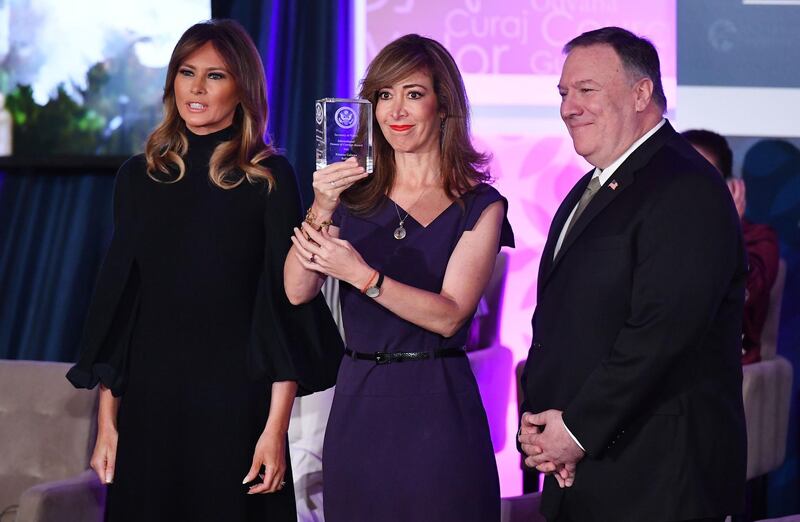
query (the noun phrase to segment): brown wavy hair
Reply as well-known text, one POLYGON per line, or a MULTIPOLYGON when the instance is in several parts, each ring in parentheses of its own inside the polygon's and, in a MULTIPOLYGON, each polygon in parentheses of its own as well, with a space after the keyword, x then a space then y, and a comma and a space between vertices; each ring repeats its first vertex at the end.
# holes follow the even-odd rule
POLYGON ((461 74, 451 54, 438 41, 415 34, 409 34, 392 41, 378 53, 369 65, 361 85, 360 96, 371 101, 373 108, 373 139, 374 173, 342 193, 342 202, 355 213, 363 214, 374 210, 394 185, 396 170, 394 152, 378 126, 375 109, 380 89, 393 84, 418 71, 425 71, 431 76, 440 111, 444 116, 442 127, 440 163, 443 189, 446 193, 456 197, 470 190, 475 183, 491 181, 488 165, 491 156, 475 150, 470 139, 469 105, 461 74))
POLYGON ((230 189, 240 185, 245 178, 252 183, 266 182, 271 191, 275 181, 269 170, 259 163, 275 153, 273 147, 265 140, 268 117, 268 107, 264 69, 258 52, 252 40, 242 26, 233 20, 215 19, 193 25, 182 35, 173 51, 168 65, 163 97, 164 116, 162 121, 148 137, 145 148, 148 176, 157 181, 167 183, 178 182, 185 174, 185 164, 183 158, 188 150, 187 128, 177 109, 174 88, 174 82, 180 66, 193 52, 210 42, 223 59, 226 67, 234 80, 240 101, 235 110, 233 123, 234 137, 218 145, 211 156, 209 164, 209 177, 213 184, 224 189, 230 189))

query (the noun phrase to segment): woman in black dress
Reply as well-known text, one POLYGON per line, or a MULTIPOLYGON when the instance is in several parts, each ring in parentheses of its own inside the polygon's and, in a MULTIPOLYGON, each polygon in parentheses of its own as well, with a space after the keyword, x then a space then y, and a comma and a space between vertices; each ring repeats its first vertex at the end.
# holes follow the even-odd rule
POLYGON ((287 521, 296 519, 286 436, 294 395, 331 387, 342 351, 338 333, 321 296, 302 306, 291 306, 284 293, 282 274, 292 229, 301 219, 298 192, 291 165, 264 142, 268 109, 263 69, 257 50, 244 30, 234 22, 218 20, 194 25, 180 39, 170 59, 164 93, 164 120, 148 139, 145 154, 131 158, 119 169, 115 190, 115 232, 90 305, 80 360, 67 376, 78 387, 101 385, 97 441, 91 464, 109 488, 107 511, 108 520, 287 521))

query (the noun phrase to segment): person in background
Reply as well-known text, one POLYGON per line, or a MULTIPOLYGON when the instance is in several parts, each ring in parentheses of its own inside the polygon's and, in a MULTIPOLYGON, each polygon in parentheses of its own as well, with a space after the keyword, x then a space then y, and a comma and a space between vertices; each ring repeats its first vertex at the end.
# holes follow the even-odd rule
POLYGON ((487 418, 464 348, 470 321, 491 275, 500 246, 514 245, 504 196, 488 184, 487 156, 474 150, 469 137, 469 109, 462 79, 451 54, 439 42, 416 35, 406 35, 385 46, 370 64, 360 92, 374 107, 375 172, 369 176, 353 159, 333 164, 314 173, 315 200, 302 227, 293 237, 294 246, 286 261, 285 286, 291 302, 301 303, 314 296, 327 276, 339 279, 345 335, 348 347, 339 374, 324 444, 324 509, 326 522, 381 521, 497 522, 500 517, 499 483, 487 418))
POLYGON ((761 336, 767 314, 771 289, 777 276, 780 253, 777 232, 768 225, 752 223, 745 218, 746 202, 746 187, 743 179, 732 177, 733 155, 726 139, 719 134, 706 130, 689 130, 682 133, 698 152, 721 173, 729 188, 740 219, 748 260, 748 273, 746 287, 746 294, 742 327, 742 365, 757 362, 761 359, 761 336))
POLYGON ((169 61, 164 92, 164 119, 148 138, 145 153, 127 160, 117 173, 114 201, 115 231, 95 288, 86 323, 80 359, 66 376, 77 387, 92 388, 100 384, 97 442, 90 462, 102 482, 108 484, 107 521, 229 521, 233 522, 296 521, 296 514, 286 438, 294 395, 324 389, 333 384, 343 348, 337 329, 320 294, 309 295, 308 304, 291 305, 283 289, 283 268, 292 229, 301 219, 298 187, 290 164, 265 142, 267 103, 264 72, 257 49, 243 28, 231 20, 214 20, 194 25, 181 36, 169 61))

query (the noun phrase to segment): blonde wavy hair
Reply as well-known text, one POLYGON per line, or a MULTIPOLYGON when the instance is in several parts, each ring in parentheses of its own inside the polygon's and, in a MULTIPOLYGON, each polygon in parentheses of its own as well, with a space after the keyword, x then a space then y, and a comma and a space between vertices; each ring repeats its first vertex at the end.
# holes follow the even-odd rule
POLYGON ((223 189, 235 188, 246 178, 250 183, 266 182, 270 191, 273 187, 274 179, 270 171, 259 163, 276 153, 274 149, 265 139, 268 117, 268 107, 264 69, 258 52, 252 40, 242 26, 233 20, 215 19, 193 25, 181 37, 172 53, 168 66, 163 96, 164 116, 162 121, 148 137, 145 148, 148 175, 156 181, 164 183, 175 183, 184 177, 186 168, 183 158, 189 149, 186 124, 179 114, 176 104, 174 82, 179 69, 187 57, 207 43, 211 43, 223 59, 228 71, 234 79, 240 101, 235 110, 233 123, 234 137, 216 146, 209 162, 209 177, 213 184, 223 189))

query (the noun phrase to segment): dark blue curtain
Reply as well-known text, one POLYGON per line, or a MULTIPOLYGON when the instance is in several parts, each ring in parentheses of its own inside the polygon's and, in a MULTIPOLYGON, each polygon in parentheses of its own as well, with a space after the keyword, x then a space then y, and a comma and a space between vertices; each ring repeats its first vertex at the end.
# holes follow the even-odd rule
POLYGON ((75 359, 84 318, 95 276, 111 234, 111 199, 113 175, 0 174, 0 358, 70 361, 75 359))
MULTIPOLYGON (((97 272, 110 238, 112 225, 111 208, 114 169, 102 172, 88 168, 82 171, 51 169, 45 174, 29 168, 14 174, 0 172, 0 358, 71 361, 76 359, 85 315, 97 272)), ((314 168, 314 100, 328 96, 351 96, 353 88, 350 60, 351 10, 350 0, 317 0, 295 1, 236 0, 231 2, 212 1, 212 16, 238 19, 249 32, 258 46, 266 69, 270 107, 270 132, 274 143, 296 168, 305 204, 312 202, 311 178, 314 168)))
POLYGON ((305 0, 301 2, 281 0, 236 0, 212 2, 212 16, 220 18, 233 18, 244 26, 257 44, 266 70, 270 111, 270 132, 274 143, 295 167, 304 201, 309 206, 312 200, 311 179, 314 168, 314 101, 324 97, 350 97, 354 94, 353 67, 351 60, 351 40, 354 30, 352 23, 353 12, 351 0, 305 0))

